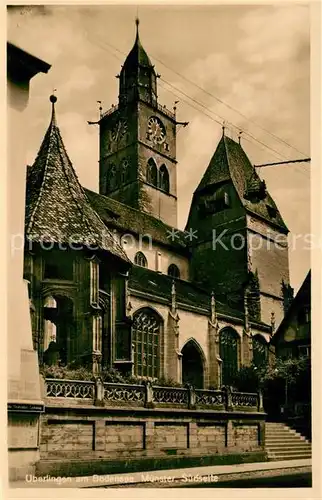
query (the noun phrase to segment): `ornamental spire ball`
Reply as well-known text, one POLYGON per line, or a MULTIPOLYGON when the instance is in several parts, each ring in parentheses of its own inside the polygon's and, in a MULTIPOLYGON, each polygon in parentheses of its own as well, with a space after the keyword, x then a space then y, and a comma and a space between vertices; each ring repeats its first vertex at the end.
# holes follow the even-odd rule
POLYGON ((53 105, 54 104, 57 102, 57 97, 53 94, 49 97, 51 98, 49 98, 53 105))

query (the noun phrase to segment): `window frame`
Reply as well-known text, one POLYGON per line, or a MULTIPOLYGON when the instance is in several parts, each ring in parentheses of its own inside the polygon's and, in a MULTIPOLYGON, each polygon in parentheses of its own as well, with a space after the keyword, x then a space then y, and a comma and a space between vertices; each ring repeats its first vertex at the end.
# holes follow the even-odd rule
POLYGON ((135 254, 134 259, 134 264, 140 267, 147 268, 148 268, 148 262, 146 257, 142 251, 139 251, 135 254), (143 264, 138 262, 138 259, 142 259, 142 262, 144 262, 144 266, 143 264))

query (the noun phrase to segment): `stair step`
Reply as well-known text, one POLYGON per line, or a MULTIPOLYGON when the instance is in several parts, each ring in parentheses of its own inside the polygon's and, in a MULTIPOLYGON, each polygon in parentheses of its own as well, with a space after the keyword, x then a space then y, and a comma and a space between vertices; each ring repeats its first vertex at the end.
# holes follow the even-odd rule
POLYGON ((306 453, 305 452, 301 453, 286 454, 276 453, 272 454, 268 453, 267 456, 269 460, 275 459, 276 460, 290 460, 306 458, 310 458, 312 457, 311 453, 306 453))
POLYGON ((269 449, 282 449, 286 448, 289 449, 293 449, 297 448, 302 450, 303 449, 311 449, 311 445, 308 443, 293 443, 289 444, 285 443, 279 443, 271 444, 265 443, 268 450, 269 449))
POLYGON ((290 455, 307 454, 311 454, 311 450, 271 450, 267 450, 268 455, 269 454, 279 455, 281 456, 286 455, 290 455))

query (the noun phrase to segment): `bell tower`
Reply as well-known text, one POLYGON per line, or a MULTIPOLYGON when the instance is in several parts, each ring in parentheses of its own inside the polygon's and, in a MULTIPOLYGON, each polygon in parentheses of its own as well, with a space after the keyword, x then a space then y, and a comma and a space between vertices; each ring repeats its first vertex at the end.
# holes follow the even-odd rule
POLYGON ((100 193, 140 210, 151 214, 171 226, 177 226, 176 136, 176 114, 158 103, 157 88, 157 79, 160 75, 156 74, 155 69, 141 43, 139 35, 139 20, 136 19, 136 36, 134 44, 124 63, 119 76, 119 103, 103 114, 100 120, 100 193))

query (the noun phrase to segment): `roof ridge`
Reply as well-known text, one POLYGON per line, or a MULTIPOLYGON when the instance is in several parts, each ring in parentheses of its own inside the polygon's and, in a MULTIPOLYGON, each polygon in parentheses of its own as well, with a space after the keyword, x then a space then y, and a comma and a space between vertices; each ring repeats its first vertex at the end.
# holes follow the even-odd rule
MULTIPOLYGON (((121 205, 122 206, 126 207, 128 209, 132 210, 141 214, 143 212, 142 211, 134 207, 128 205, 112 198, 101 193, 99 193, 88 188, 84 188, 85 190, 95 194, 95 195, 104 197, 111 201, 121 205)), ((185 231, 174 226, 172 226, 164 222, 160 219, 144 211, 144 215, 151 219, 160 223, 163 225, 181 232, 184 233, 185 231)))

